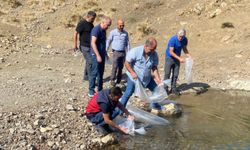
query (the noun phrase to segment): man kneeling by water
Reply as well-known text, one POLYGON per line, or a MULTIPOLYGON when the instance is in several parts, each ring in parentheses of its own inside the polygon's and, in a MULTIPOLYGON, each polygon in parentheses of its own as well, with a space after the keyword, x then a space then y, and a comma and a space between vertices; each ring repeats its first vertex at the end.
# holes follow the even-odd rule
POLYGON ((118 87, 113 87, 110 89, 105 89, 94 95, 88 103, 85 110, 85 113, 88 119, 93 123, 97 125, 97 127, 100 127, 100 129, 104 129, 108 133, 113 131, 109 128, 112 127, 123 133, 127 134, 128 133, 128 129, 123 127, 118 126, 113 120, 114 118, 120 114, 121 114, 121 111, 127 115, 129 119, 134 119, 134 117, 130 115, 128 111, 119 101, 122 95, 122 90, 118 87))

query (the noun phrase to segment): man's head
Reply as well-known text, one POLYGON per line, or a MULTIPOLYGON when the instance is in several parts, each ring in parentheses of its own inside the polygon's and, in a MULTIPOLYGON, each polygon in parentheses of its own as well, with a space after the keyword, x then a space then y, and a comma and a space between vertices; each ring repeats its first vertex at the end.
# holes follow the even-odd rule
POLYGON ((144 52, 148 55, 152 52, 154 52, 157 46, 157 42, 155 38, 151 37, 147 39, 144 46, 144 52))
POLYGON ((106 16, 105 16, 102 18, 101 27, 103 30, 107 30, 109 27, 110 25, 111 27, 112 22, 111 18, 106 16))
POLYGON ((184 29, 180 29, 177 33, 178 40, 181 41, 183 40, 186 35, 186 30, 184 29))
POLYGON ((87 21, 93 23, 96 17, 96 13, 93 11, 89 11, 87 14, 86 19, 87 21))
POLYGON ((111 101, 116 102, 118 102, 122 95, 122 91, 120 87, 112 87, 110 93, 110 95, 111 101))
POLYGON ((123 20, 122 19, 118 19, 117 24, 117 28, 119 31, 123 31, 125 25, 123 20))

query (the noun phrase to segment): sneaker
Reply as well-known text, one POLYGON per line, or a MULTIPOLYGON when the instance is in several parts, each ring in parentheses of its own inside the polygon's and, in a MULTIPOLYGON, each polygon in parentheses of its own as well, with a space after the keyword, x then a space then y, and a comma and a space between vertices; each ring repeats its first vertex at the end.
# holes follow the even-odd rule
POLYGON ((87 95, 91 98, 95 95, 93 94, 87 93, 89 94, 87 95))

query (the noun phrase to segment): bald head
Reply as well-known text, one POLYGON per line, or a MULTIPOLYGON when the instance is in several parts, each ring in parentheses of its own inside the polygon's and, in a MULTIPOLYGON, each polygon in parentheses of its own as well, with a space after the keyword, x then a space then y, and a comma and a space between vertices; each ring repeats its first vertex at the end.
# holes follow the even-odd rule
POLYGON ((155 50, 157 47, 157 42, 155 38, 151 37, 147 39, 144 46, 145 53, 148 54, 154 51, 155 51, 155 50))
POLYGON ((125 24, 124 25, 124 20, 120 19, 118 19, 117 24, 117 28, 119 31, 123 31, 125 24))

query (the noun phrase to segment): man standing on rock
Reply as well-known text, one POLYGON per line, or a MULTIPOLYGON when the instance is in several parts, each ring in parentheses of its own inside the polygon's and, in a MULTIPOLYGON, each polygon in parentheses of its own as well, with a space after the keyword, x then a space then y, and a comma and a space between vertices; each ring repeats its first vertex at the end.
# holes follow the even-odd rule
POLYGON ((124 66, 125 57, 126 53, 130 48, 130 46, 128 34, 124 29, 124 21, 121 19, 120 18, 117 22, 117 28, 111 31, 106 43, 106 52, 109 48, 111 43, 112 43, 113 59, 112 69, 111 80, 110 82, 111 86, 115 86, 115 85, 120 83, 122 78, 122 70, 124 66))
POLYGON ((182 29, 178 31, 177 35, 174 36, 169 40, 168 45, 166 50, 165 65, 164 70, 165 74, 164 76, 164 80, 169 79, 170 79, 171 70, 172 70, 172 74, 171 87, 170 94, 171 92, 174 93, 176 95, 180 95, 180 93, 177 89, 176 87, 176 83, 178 78, 180 66, 180 63, 184 63, 184 58, 181 57, 181 52, 182 48, 184 52, 188 57, 192 58, 187 48, 188 43, 188 39, 186 37, 186 31, 183 29, 182 29))
POLYGON ((115 122, 112 121, 116 116, 120 114, 120 110, 121 110, 127 115, 129 119, 134 119, 134 117, 130 115, 130 114, 126 108, 119 102, 119 100, 122 95, 122 90, 118 87, 113 87, 110 89, 105 89, 94 95, 88 103, 85 110, 86 117, 93 123, 97 125, 99 127, 106 130, 106 132, 111 132, 110 126, 111 127, 115 128, 119 131, 123 133, 127 133, 129 129, 122 127, 118 126, 115 122))
MULTIPOLYGON (((156 85, 161 83, 161 79, 158 70, 157 65, 158 67, 158 56, 156 50, 157 46, 157 42, 155 38, 151 37, 152 38, 148 38, 143 46, 136 47, 130 50, 127 55, 126 58, 125 62, 125 66, 128 71, 127 72, 128 77, 126 90, 120 101, 125 107, 130 97, 133 93, 135 89, 135 80, 139 80, 142 84, 145 87, 152 91, 158 86, 156 85), (153 73, 153 77, 151 73, 151 71, 153 73)), ((161 106, 157 103, 151 103, 152 109, 161 109, 161 106)))
POLYGON ((101 23, 93 28, 91 32, 91 57, 92 63, 90 68, 89 83, 89 91, 88 95, 89 97, 93 97, 95 92, 95 81, 97 77, 97 81, 98 91, 101 91, 103 88, 103 77, 105 66, 105 56, 107 55, 106 50, 106 31, 109 27, 111 25, 112 21, 109 17, 105 16, 104 16, 101 23))
POLYGON ((89 11, 87 14, 86 18, 80 21, 77 26, 74 35, 74 49, 77 50, 78 48, 77 42, 78 34, 81 36, 79 36, 80 46, 80 51, 82 52, 86 62, 85 65, 84 71, 83 80, 88 80, 88 76, 90 68, 91 62, 90 45, 90 38, 91 30, 92 30, 94 26, 93 23, 96 17, 96 13, 92 11, 89 11))

